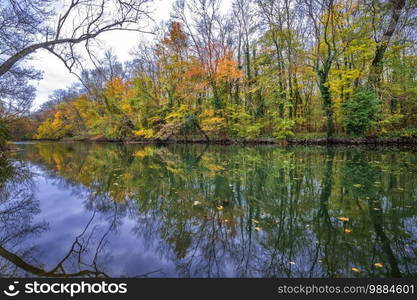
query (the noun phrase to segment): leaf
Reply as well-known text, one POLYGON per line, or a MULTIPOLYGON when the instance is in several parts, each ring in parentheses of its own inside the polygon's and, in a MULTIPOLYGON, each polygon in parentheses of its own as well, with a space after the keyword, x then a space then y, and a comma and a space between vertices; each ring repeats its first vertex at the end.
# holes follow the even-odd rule
POLYGON ((256 232, 257 231, 260 231, 262 229, 259 227, 255 227, 256 232))
POLYGON ((380 209, 375 207, 375 208, 372 209, 375 211, 380 211, 380 209))
POLYGON ((256 224, 260 224, 258 223, 260 222, 254 219, 251 220, 256 224))
POLYGON ((361 184, 353 184, 353 187, 360 188, 364 186, 361 184))
POLYGON ((220 205, 221 206, 217 206, 217 210, 219 211, 221 211, 225 208, 224 207, 220 205))
POLYGON ((350 219, 347 217, 337 217, 337 219, 344 222, 348 222, 350 219))
POLYGON ((359 268, 353 267, 351 270, 357 273, 360 273, 361 271, 359 268))
POLYGON ((383 266, 383 264, 381 263, 375 263, 374 266, 378 268, 382 268, 383 266))
POLYGON ((289 264, 295 265, 296 263, 292 261, 288 263, 291 263, 289 264))
POLYGON ((346 229, 345 228, 344 233, 352 233, 352 229, 346 229))
POLYGON ((196 206, 201 204, 201 202, 199 201, 194 201, 193 206, 196 206))

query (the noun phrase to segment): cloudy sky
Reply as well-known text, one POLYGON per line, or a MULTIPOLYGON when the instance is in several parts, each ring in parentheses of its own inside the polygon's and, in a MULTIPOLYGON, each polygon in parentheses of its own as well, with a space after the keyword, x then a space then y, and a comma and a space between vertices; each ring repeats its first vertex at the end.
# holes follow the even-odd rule
MULTIPOLYGON (((78 80, 75 75, 69 73, 61 61, 46 51, 41 50, 36 53, 30 63, 32 65, 36 68, 43 71, 43 80, 35 83, 37 87, 37 96, 35 100, 33 110, 40 106, 39 105, 48 100, 48 96, 56 89, 65 89, 78 80)), ((146 37, 146 35, 135 32, 121 31, 114 32, 108 32, 100 36, 100 40, 102 43, 104 49, 112 48, 120 61, 126 61, 131 58, 129 54, 132 49, 140 43, 151 37, 146 37)), ((173 0, 154 0, 154 8, 155 14, 153 15, 154 19, 158 22, 169 19, 171 9, 173 0)))

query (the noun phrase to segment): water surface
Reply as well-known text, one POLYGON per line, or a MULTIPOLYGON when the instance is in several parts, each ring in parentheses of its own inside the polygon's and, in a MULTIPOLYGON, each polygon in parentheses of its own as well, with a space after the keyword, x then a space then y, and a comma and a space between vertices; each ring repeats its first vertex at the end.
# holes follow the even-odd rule
POLYGON ((167 146, 70 143, 29 143, 16 145, 21 151, 15 153, 7 160, 0 160, 0 276, 131 277, 139 276, 160 277, 415 277, 417 273, 417 152, 394 149, 375 150, 358 148, 298 148, 185 145, 167 146))

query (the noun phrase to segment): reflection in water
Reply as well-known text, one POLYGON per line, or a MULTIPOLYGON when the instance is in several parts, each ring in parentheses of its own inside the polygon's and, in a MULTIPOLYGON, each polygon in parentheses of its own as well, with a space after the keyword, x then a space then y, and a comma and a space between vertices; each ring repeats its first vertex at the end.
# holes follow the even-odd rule
POLYGON ((22 150, 8 160, 2 160, 0 168, 0 225, 2 229, 0 253, 0 271, 3 276, 32 276, 105 277, 109 276, 240 277, 396 277, 417 275, 416 185, 417 153, 412 151, 329 148, 295 148, 183 145, 163 146, 38 143, 18 145, 22 150))

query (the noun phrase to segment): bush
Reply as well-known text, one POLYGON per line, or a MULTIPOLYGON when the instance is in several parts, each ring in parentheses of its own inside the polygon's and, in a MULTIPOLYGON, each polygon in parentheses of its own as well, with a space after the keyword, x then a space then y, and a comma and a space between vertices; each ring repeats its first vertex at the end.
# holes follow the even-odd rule
POLYGON ((353 95, 349 99, 342 103, 342 123, 346 130, 348 134, 353 134, 357 136, 363 135, 367 129, 371 127, 373 123, 376 119, 379 108, 379 101, 376 95, 373 91, 367 90, 360 90, 353 95))

